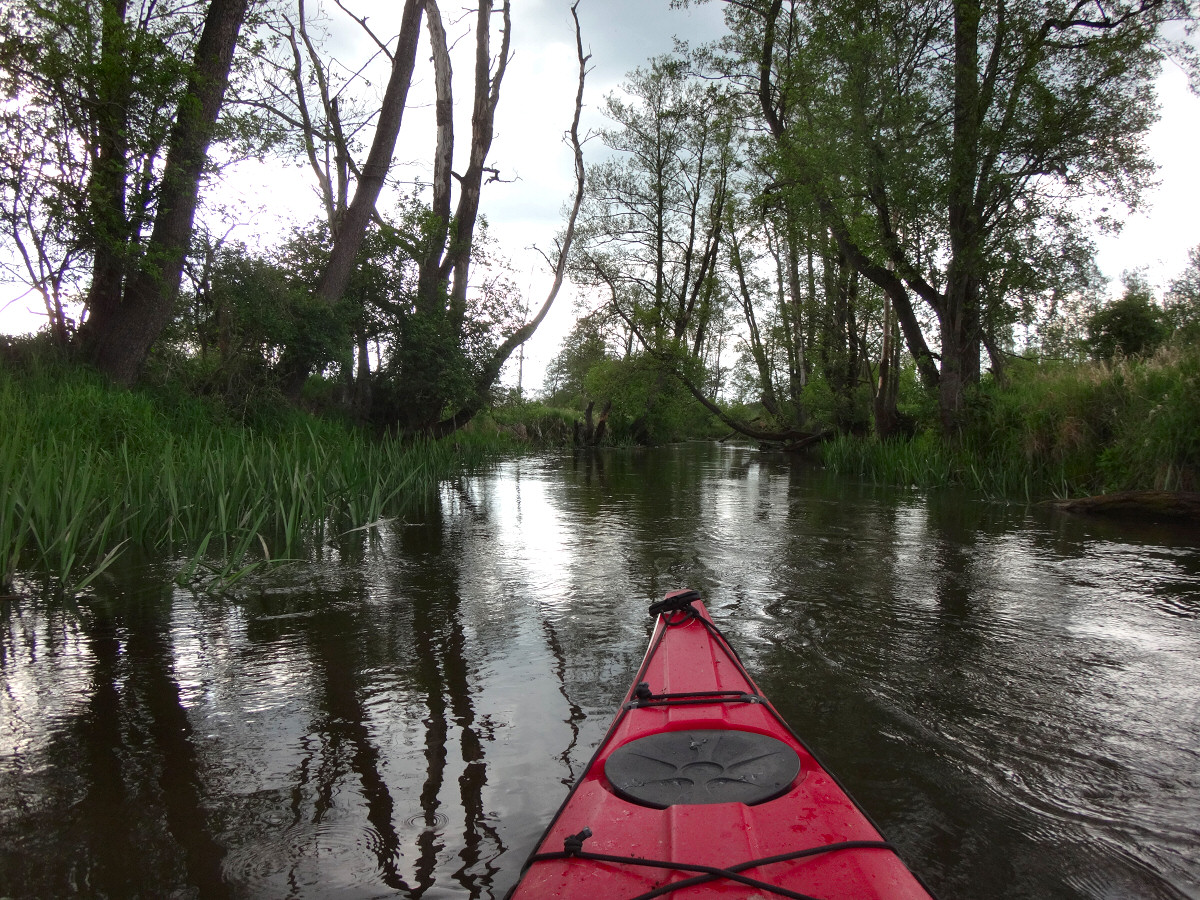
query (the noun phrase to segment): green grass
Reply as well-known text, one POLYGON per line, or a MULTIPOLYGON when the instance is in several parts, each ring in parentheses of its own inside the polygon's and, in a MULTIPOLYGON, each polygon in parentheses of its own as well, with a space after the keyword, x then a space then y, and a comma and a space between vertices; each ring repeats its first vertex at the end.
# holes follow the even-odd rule
POLYGON ((837 473, 883 484, 895 484, 925 488, 945 486, 967 487, 986 496, 1016 498, 1031 500, 1046 496, 1064 496, 1073 492, 1061 469, 1051 464, 1035 469, 1028 468, 1017 460, 978 446, 947 444, 930 432, 911 439, 896 439, 883 442, 845 435, 838 436, 821 446, 823 464, 837 473))
POLYGON ((1200 482, 1200 355, 1200 347, 1174 345, 1146 359, 1134 358, 1112 362, 1029 364, 1014 366, 1007 386, 985 381, 973 397, 971 419, 959 441, 946 442, 929 427, 912 439, 893 441, 840 437, 822 447, 823 462, 834 471, 882 483, 965 486, 989 495, 1029 499, 1086 495, 1122 490, 1195 490, 1200 482))
POLYGON ((51 367, 19 375, 0 367, 0 479, 0 586, 9 589, 18 565, 54 574, 67 594, 81 591, 128 546, 136 546, 161 555, 184 554, 189 560, 180 576, 183 582, 225 586, 258 566, 305 555, 327 542, 364 534, 429 497, 444 476, 484 464, 510 443, 503 437, 466 431, 442 442, 378 439, 346 425, 293 413, 277 415, 271 426, 255 430, 229 420, 218 406, 184 396, 168 397, 113 388, 94 375, 63 367, 51 367))

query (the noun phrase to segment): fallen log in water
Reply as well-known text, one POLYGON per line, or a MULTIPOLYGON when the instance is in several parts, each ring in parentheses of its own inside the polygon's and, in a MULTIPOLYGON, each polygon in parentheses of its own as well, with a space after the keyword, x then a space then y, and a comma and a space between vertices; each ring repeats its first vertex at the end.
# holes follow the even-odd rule
POLYGON ((1043 505, 1069 512, 1128 517, 1185 520, 1200 522, 1200 492, 1144 491, 1124 491, 1075 499, 1046 501, 1043 505))

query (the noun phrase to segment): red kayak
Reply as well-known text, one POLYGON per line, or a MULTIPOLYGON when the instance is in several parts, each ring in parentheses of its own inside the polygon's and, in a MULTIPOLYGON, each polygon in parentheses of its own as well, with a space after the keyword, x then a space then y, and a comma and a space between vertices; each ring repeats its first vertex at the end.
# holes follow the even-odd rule
POLYGON ((866 816, 787 725, 759 690, 693 591, 675 591, 649 609, 658 620, 643 663, 600 748, 550 824, 510 899, 574 898, 578 900, 641 900, 668 895, 677 898, 767 898, 930 900, 930 895, 866 816))

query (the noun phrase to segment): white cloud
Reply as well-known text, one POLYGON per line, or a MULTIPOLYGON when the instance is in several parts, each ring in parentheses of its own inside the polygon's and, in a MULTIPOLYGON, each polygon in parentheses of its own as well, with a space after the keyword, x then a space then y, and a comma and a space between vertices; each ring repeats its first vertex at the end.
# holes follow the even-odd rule
POLYGON ((1163 115, 1147 136, 1147 145, 1152 156, 1160 164, 1159 186, 1145 196, 1142 211, 1128 218, 1119 234, 1102 236, 1097 242, 1099 267, 1112 280, 1111 291, 1120 292, 1119 278, 1124 271, 1145 268, 1151 284, 1161 288, 1185 269, 1189 250, 1200 243, 1200 167, 1197 163, 1196 150, 1200 142, 1200 99, 1189 91, 1185 73, 1175 65, 1168 63, 1156 84, 1163 115))

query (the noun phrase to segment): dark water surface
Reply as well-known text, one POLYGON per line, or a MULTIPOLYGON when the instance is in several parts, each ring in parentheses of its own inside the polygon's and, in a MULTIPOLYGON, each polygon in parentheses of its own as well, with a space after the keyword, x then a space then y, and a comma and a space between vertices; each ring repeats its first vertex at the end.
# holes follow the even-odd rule
POLYGON ((648 602, 679 586, 697 587, 766 693, 860 800, 907 860, 943 898, 1200 898, 1200 538, 1193 532, 1088 521, 950 496, 879 490, 838 481, 793 461, 740 448, 696 445, 652 451, 523 459, 444 487, 436 508, 421 520, 392 524, 372 543, 358 533, 314 563, 297 564, 241 588, 237 599, 200 597, 172 586, 170 566, 130 567, 72 606, 40 599, 0 602, 0 897, 500 897, 600 738, 645 649, 648 602))

